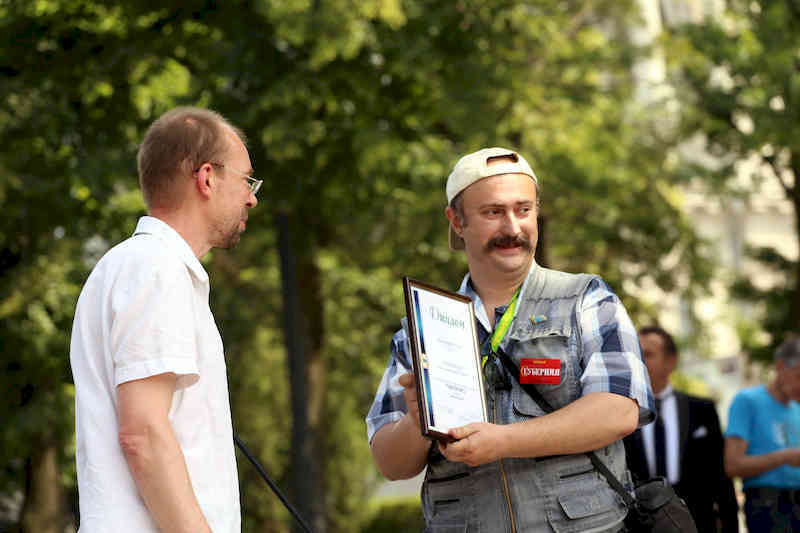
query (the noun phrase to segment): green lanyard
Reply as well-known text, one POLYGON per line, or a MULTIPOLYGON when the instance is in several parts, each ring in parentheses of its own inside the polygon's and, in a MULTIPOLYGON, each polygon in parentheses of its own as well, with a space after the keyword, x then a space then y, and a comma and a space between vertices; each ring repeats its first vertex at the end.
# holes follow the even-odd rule
MULTIPOLYGON (((497 349, 507 333, 514 316, 518 297, 520 291, 519 287, 514 294, 508 306, 496 326, 492 334, 490 342, 492 351, 493 354, 497 353, 497 349)), ((482 357, 482 365, 485 365, 488 358, 488 354, 482 357)))

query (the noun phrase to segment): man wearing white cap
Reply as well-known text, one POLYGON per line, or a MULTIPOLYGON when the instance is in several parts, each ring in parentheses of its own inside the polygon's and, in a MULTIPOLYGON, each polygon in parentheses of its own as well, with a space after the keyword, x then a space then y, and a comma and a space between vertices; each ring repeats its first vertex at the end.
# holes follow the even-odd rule
POLYGON ((435 445, 421 435, 413 374, 407 374, 402 361, 410 366, 403 329, 392 338, 392 355, 367 418, 371 450, 381 472, 389 479, 411 478, 428 466, 421 499, 428 531, 548 532, 574 531, 621 532, 626 511, 620 499, 583 452, 594 450, 617 478, 630 484, 621 438, 653 419, 653 400, 648 376, 641 358, 637 333, 620 301, 599 277, 585 274, 575 275, 542 268, 533 260, 537 241, 538 180, 525 159, 513 150, 489 148, 461 157, 449 177, 446 185, 450 248, 466 251, 469 270, 458 291, 474 300, 478 335, 485 356, 484 373, 490 423, 474 423, 449 431, 455 442, 435 445), (525 373, 524 382, 532 383, 556 411, 547 415, 519 384, 522 373, 530 365, 545 365, 556 373, 525 373), (501 364, 501 356, 514 365, 501 364))

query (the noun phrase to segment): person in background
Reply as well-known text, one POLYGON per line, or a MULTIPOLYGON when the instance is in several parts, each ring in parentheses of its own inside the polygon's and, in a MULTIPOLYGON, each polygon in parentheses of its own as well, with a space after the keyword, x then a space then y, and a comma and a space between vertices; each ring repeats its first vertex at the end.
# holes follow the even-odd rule
POLYGON ((455 442, 435 445, 422 436, 413 375, 406 373, 411 364, 403 329, 392 338, 390 359, 366 421, 372 454, 380 471, 389 479, 411 478, 428 466, 422 492, 422 507, 428 531, 552 532, 557 531, 621 532, 626 511, 623 502, 582 452, 594 450, 617 478, 630 485, 621 438, 652 419, 652 396, 634 328, 620 300, 598 276, 561 273, 540 267, 533 259, 538 237, 537 217, 539 202, 538 180, 525 159, 512 149, 488 148, 462 157, 455 166, 446 184, 450 247, 465 251, 469 268, 459 291, 474 300, 476 327, 486 360, 484 371, 490 423, 472 423, 448 431, 455 442), (512 375, 498 359, 504 352, 521 373, 525 365, 546 362, 559 370, 557 377, 532 382, 556 410, 547 415, 519 384, 520 374, 512 375))
POLYGON ((93 269, 80 294, 73 324, 70 354, 76 397, 76 451, 81 533, 204 532, 239 533, 241 520, 238 482, 223 344, 209 306, 209 277, 198 259, 214 247, 229 248, 238 243, 250 210, 257 205, 256 194, 261 183, 254 178, 243 134, 215 112, 196 108, 177 108, 164 114, 149 127, 138 153, 139 180, 149 215, 141 217, 133 235, 107 252, 93 269))
POLYGON ((786 532, 800 531, 800 403, 800 337, 790 335, 775 352, 775 377, 767 384, 744 389, 737 393, 730 407, 725 446, 725 469, 728 475, 742 478, 745 495, 745 516, 749 533, 786 532))
POLYGON ((670 376, 677 367, 679 356, 677 347, 671 335, 659 326, 647 326, 638 331, 644 361, 650 376, 657 414, 656 422, 642 428, 625 439, 629 468, 638 482, 657 476, 665 477, 672 485, 678 495, 684 499, 700 532, 738 532, 738 506, 732 481, 725 474, 723 463, 724 442, 715 405, 711 400, 688 395, 674 390, 670 382, 670 376))

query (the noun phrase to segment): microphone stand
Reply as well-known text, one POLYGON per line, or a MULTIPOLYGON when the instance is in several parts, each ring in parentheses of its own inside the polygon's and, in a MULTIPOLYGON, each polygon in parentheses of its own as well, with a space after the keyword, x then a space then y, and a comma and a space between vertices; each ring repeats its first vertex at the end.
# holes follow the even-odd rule
POLYGON ((266 473, 264 469, 254 456, 244 444, 235 432, 233 436, 235 443, 253 465, 268 485, 301 526, 306 533, 312 533, 311 529, 282 493, 274 482, 266 473))

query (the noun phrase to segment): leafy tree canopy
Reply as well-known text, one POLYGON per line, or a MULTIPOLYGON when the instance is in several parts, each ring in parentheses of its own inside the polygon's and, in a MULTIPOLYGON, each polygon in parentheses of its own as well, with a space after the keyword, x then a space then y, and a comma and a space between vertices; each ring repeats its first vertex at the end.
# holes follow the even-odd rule
MULTIPOLYGON (((332 531, 356 531, 368 513, 362 504, 376 478, 365 437, 364 418, 386 361, 388 341, 402 314, 401 276, 405 274, 455 288, 466 270, 463 257, 447 249, 443 181, 459 155, 492 144, 518 148, 531 162, 541 182, 548 262, 556 268, 602 273, 638 318, 650 311, 635 298, 636 283, 651 278, 665 290, 695 291, 709 275, 699 242, 672 197, 680 178, 664 158, 670 143, 651 116, 631 102, 634 84, 631 67, 643 51, 631 45, 626 29, 638 22, 630 0, 513 2, 495 0, 440 2, 422 0, 190 2, 177 9, 144 0, 106 3, 83 0, 38 0, 31 2, 0 2, 0 131, 5 144, 0 156, 0 337, 5 355, 0 384, 12 401, 0 408, 2 431, 0 491, 22 490, 32 441, 60 449, 66 489, 73 489, 71 434, 73 419, 68 340, 76 297, 91 265, 107 247, 129 235, 144 207, 136 184, 135 151, 146 126, 165 110, 182 103, 216 108, 247 133, 256 175, 265 181, 245 237, 234 253, 215 251, 204 259, 213 281, 212 303, 226 346, 235 427, 284 486, 290 482, 290 385, 282 329, 281 275, 274 218, 281 214, 289 219, 310 349, 310 422, 325 461, 318 483, 323 489, 324 524, 332 531), (677 259, 668 264, 661 259, 672 249, 677 259)), ((283 531, 290 520, 247 467, 242 467, 244 531, 283 531)))
MULTIPOLYGON (((693 165, 691 170, 714 191, 746 198, 762 194, 763 183, 777 184, 793 207, 793 225, 789 232, 800 239, 800 188, 797 183, 800 172, 800 7, 795 1, 755 2, 730 0, 723 17, 677 29, 666 39, 671 65, 671 78, 678 89, 683 111, 681 127, 683 136, 701 136, 708 152, 715 158, 713 165, 693 165), (740 168, 753 168, 744 181, 740 168)), ((800 329, 800 261, 782 257, 777 250, 765 248, 759 244, 750 250, 750 256, 779 278, 776 286, 767 288, 751 279, 741 279, 734 284, 733 296, 743 302, 750 302, 758 312, 740 327, 745 349, 756 359, 771 361, 775 349, 787 333, 800 329)))

